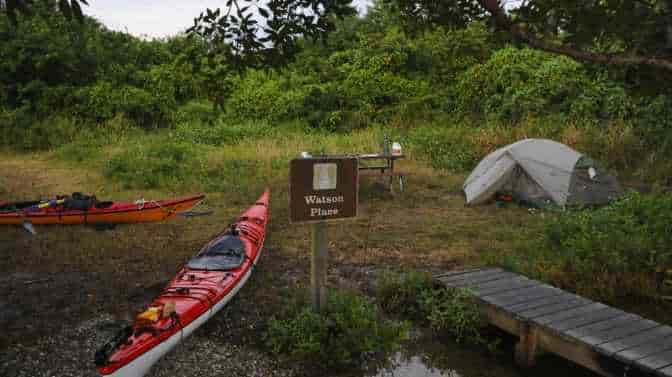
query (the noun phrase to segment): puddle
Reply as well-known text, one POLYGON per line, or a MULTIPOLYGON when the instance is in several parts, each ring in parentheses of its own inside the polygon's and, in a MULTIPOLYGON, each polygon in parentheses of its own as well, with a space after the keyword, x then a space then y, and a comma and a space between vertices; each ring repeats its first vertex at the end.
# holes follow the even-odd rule
POLYGON ((401 350, 387 360, 384 365, 369 369, 368 373, 358 374, 367 377, 536 377, 540 376, 549 377, 599 377, 593 372, 558 357, 548 354, 540 355, 537 359, 537 365, 529 369, 520 369, 514 363, 513 358, 515 339, 502 333, 494 336, 502 341, 496 354, 489 353, 481 346, 468 346, 464 344, 459 344, 446 339, 440 340, 432 337, 423 331, 418 331, 417 336, 410 342, 403 346, 401 350))
POLYGON ((421 356, 404 357, 402 353, 397 353, 390 361, 390 366, 381 370, 379 370, 375 377, 464 377, 454 370, 441 370, 427 365, 421 356))

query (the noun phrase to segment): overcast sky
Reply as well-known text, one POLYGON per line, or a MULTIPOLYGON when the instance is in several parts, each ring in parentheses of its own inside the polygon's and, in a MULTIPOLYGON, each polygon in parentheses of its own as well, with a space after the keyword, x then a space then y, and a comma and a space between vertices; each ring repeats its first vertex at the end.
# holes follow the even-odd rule
MULTIPOLYGON (((97 19, 112 30, 125 31, 136 36, 147 38, 157 38, 175 35, 193 25, 193 19, 199 15, 204 9, 209 8, 225 7, 226 0, 88 0, 89 6, 83 6, 84 13, 97 19)), ((354 0, 353 3, 361 13, 365 12, 366 6, 371 0, 354 0)))

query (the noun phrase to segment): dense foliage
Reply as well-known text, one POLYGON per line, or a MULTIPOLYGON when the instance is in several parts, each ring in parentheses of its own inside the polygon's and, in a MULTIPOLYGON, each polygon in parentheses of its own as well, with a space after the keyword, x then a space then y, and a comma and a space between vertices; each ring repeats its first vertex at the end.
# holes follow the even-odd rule
POLYGON ((542 278, 593 297, 609 300, 628 296, 641 298, 666 296, 672 294, 672 255, 670 251, 672 228, 672 200, 669 196, 633 194, 608 206, 593 210, 576 210, 554 216, 544 222, 544 229, 540 238, 528 240, 528 246, 519 248, 516 252, 493 256, 493 261, 530 275, 542 278))
POLYGON ((328 297, 328 310, 324 313, 317 313, 305 304, 292 306, 284 316, 270 321, 265 337, 267 344, 274 353, 282 355, 291 360, 328 368, 354 366, 369 356, 379 353, 387 353, 398 348, 400 342, 408 337, 408 325, 384 319, 375 304, 363 297, 349 292, 339 291, 332 291, 328 297))

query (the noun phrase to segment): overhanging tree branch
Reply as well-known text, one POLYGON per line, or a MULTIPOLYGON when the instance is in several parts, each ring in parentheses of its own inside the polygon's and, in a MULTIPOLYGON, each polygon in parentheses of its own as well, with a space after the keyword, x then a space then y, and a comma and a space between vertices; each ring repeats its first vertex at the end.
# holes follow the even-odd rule
POLYGON ((492 17, 497 26, 505 30, 518 39, 536 49, 568 56, 578 60, 604 64, 622 66, 641 65, 666 70, 672 72, 672 60, 654 56, 644 56, 633 54, 621 54, 595 53, 582 50, 568 46, 555 44, 544 40, 538 37, 524 26, 515 22, 506 13, 501 5, 500 0, 478 0, 479 4, 492 15, 492 17))

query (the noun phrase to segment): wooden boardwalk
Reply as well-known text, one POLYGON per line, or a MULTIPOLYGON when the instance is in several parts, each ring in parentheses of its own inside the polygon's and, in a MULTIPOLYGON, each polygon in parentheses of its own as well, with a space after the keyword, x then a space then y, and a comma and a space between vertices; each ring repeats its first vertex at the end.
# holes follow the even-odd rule
POLYGON ((520 338, 516 351, 516 361, 523 366, 532 366, 538 348, 553 353, 586 367, 604 376, 655 376, 672 377, 672 327, 655 322, 564 291, 538 281, 497 268, 489 268, 436 275, 436 279, 449 288, 471 288, 482 304, 482 308, 490 323, 520 338))

